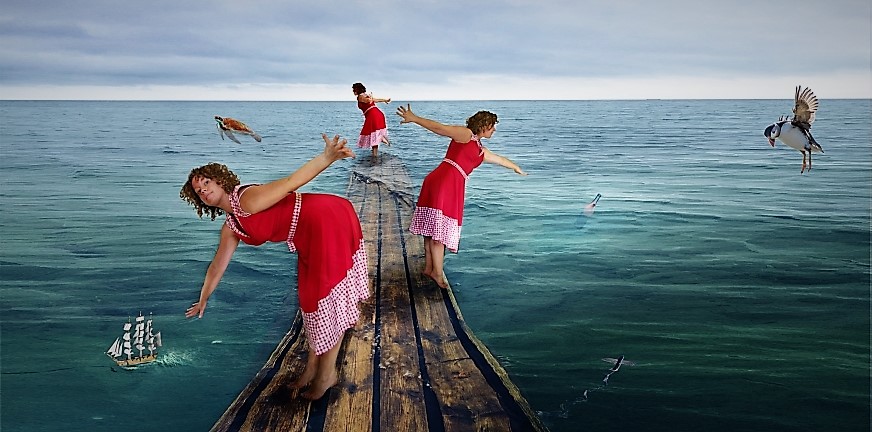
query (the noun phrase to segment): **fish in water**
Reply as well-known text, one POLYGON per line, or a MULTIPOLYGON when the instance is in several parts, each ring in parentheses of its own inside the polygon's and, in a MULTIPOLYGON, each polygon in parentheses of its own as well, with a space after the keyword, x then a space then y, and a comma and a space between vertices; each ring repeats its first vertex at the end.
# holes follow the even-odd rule
POLYGON ((262 138, 260 135, 255 132, 244 123, 238 120, 232 118, 217 116, 217 114, 214 118, 216 122, 216 126, 223 141, 225 135, 237 144, 241 144, 239 140, 234 136, 234 132, 252 136, 257 142, 261 142, 262 138))
POLYGON ((795 92, 794 100, 793 117, 781 116, 778 121, 768 126, 764 131, 764 136, 768 139, 770 146, 775 147, 776 138, 788 146, 802 153, 803 158, 801 172, 810 171, 812 163, 812 153, 818 152, 823 153, 824 151, 811 134, 810 130, 815 119, 815 114, 819 106, 817 98, 810 89, 797 86, 795 92))

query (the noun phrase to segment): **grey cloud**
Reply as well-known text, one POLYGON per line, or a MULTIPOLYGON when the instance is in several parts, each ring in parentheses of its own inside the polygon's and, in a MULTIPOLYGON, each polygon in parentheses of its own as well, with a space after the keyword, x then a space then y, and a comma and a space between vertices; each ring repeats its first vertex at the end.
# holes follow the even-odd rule
POLYGON ((526 76, 591 77, 644 76, 680 73, 707 74, 809 73, 837 69, 869 69, 869 5, 860 1, 843 1, 836 5, 809 1, 769 2, 666 1, 662 2, 492 1, 323 1, 317 2, 239 1, 126 3, 117 1, 29 2, 9 1, 0 20, 0 84, 168 84, 317 83, 344 82, 361 75, 387 81, 437 82, 458 74, 504 74, 526 76))

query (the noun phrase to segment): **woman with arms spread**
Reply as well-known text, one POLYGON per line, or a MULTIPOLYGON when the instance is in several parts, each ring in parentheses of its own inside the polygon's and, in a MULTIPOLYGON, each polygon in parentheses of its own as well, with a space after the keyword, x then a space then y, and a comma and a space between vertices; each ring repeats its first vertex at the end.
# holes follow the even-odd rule
POLYGON ((363 113, 365 119, 357 145, 358 148, 371 148, 373 158, 377 158, 378 154, 378 146, 383 142, 388 145, 390 145, 384 113, 376 106, 376 103, 390 103, 391 99, 377 98, 366 92, 366 88, 363 84, 358 82, 353 84, 352 89, 357 99, 357 106, 363 113))
POLYGON ((205 212, 213 220, 220 215, 226 215, 216 253, 206 273, 199 299, 186 312, 186 317, 202 317, 209 298, 218 285, 240 241, 256 246, 268 242, 286 242, 290 251, 298 253, 298 294, 309 351, 306 368, 292 386, 300 389, 308 387, 302 396, 312 400, 321 398, 338 380, 336 360, 345 331, 354 326, 359 317, 358 302, 369 297, 367 261, 362 233, 356 213, 349 201, 336 195, 296 192, 307 183, 337 160, 355 156, 347 146, 347 141, 322 135, 325 142, 325 150, 288 176, 262 185, 241 185, 237 176, 224 165, 213 163, 192 170, 180 192, 181 198, 193 206, 201 218, 205 212))
POLYGON ((451 138, 445 158, 424 180, 409 229, 413 234, 424 235, 426 263, 424 273, 434 280, 440 287, 447 288, 448 283, 443 270, 444 255, 446 247, 453 252, 457 252, 461 233, 466 180, 473 169, 485 162, 499 165, 511 169, 522 177, 527 175, 518 165, 506 158, 492 152, 481 144, 481 139, 490 138, 496 130, 495 126, 498 122, 496 115, 487 111, 480 111, 468 119, 466 127, 446 125, 415 115, 407 104, 407 107, 399 107, 397 113, 402 119, 401 123, 415 123, 439 135, 451 138))

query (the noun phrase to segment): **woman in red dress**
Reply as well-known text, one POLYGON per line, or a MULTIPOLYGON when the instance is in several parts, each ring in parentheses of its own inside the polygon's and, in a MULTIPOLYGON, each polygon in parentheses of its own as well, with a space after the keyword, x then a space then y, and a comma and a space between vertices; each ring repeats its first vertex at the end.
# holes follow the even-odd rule
POLYGON ((439 165, 424 179, 409 230, 414 234, 423 235, 425 244, 425 274, 431 278, 442 288, 447 288, 448 282, 443 270, 444 255, 446 246, 452 252, 457 253, 461 233, 466 182, 470 173, 484 162, 495 164, 511 169, 522 177, 527 175, 518 165, 506 158, 492 152, 482 145, 481 138, 491 138, 496 129, 497 116, 487 111, 479 111, 467 120, 466 127, 447 125, 415 115, 409 107, 401 107, 396 112, 402 119, 401 123, 415 123, 439 135, 452 138, 445 157, 439 165))
POLYGON ((371 94, 366 92, 366 87, 361 83, 354 83, 352 89, 357 99, 357 106, 363 113, 365 119, 357 145, 358 148, 372 148, 373 159, 378 157, 378 146, 383 142, 388 145, 390 145, 384 113, 376 106, 376 103, 390 103, 391 99, 375 98, 371 94))
POLYGON ((354 326, 359 317, 358 302, 369 297, 367 260, 361 228, 356 212, 348 200, 334 195, 296 192, 300 188, 337 160, 355 156, 343 138, 322 136, 326 143, 324 152, 313 158, 287 177, 262 185, 241 185, 237 176, 224 165, 213 163, 192 170, 180 192, 181 198, 193 206, 201 218, 205 212, 213 221, 218 215, 226 214, 217 251, 206 273, 199 300, 186 310, 186 317, 202 317, 208 300, 220 281, 240 241, 257 246, 267 242, 286 242, 290 251, 298 253, 298 293, 309 350, 306 368, 292 386, 296 388, 309 387, 302 396, 313 400, 321 398, 327 390, 338 382, 336 366, 337 357, 345 331, 354 326))

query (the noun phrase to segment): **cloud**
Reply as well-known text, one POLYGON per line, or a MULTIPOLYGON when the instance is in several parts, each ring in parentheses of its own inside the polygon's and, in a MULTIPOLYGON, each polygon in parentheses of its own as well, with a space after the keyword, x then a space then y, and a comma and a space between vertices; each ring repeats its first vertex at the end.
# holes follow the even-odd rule
POLYGON ((515 88, 518 82, 576 83, 590 80, 675 81, 675 77, 718 80, 782 77, 860 77, 854 86, 867 92, 870 61, 870 7, 865 1, 815 2, 688 1, 668 0, 661 2, 627 1, 432 1, 236 1, 184 2, 157 0, 146 4, 97 0, 72 2, 12 0, 5 7, 0 23, 0 88, 4 94, 38 88, 110 88, 114 90, 152 88, 210 88, 230 94, 232 86, 254 88, 282 86, 342 86, 343 98, 350 83, 357 81, 382 83, 386 86, 436 86, 479 81, 512 83, 501 90, 515 88))

